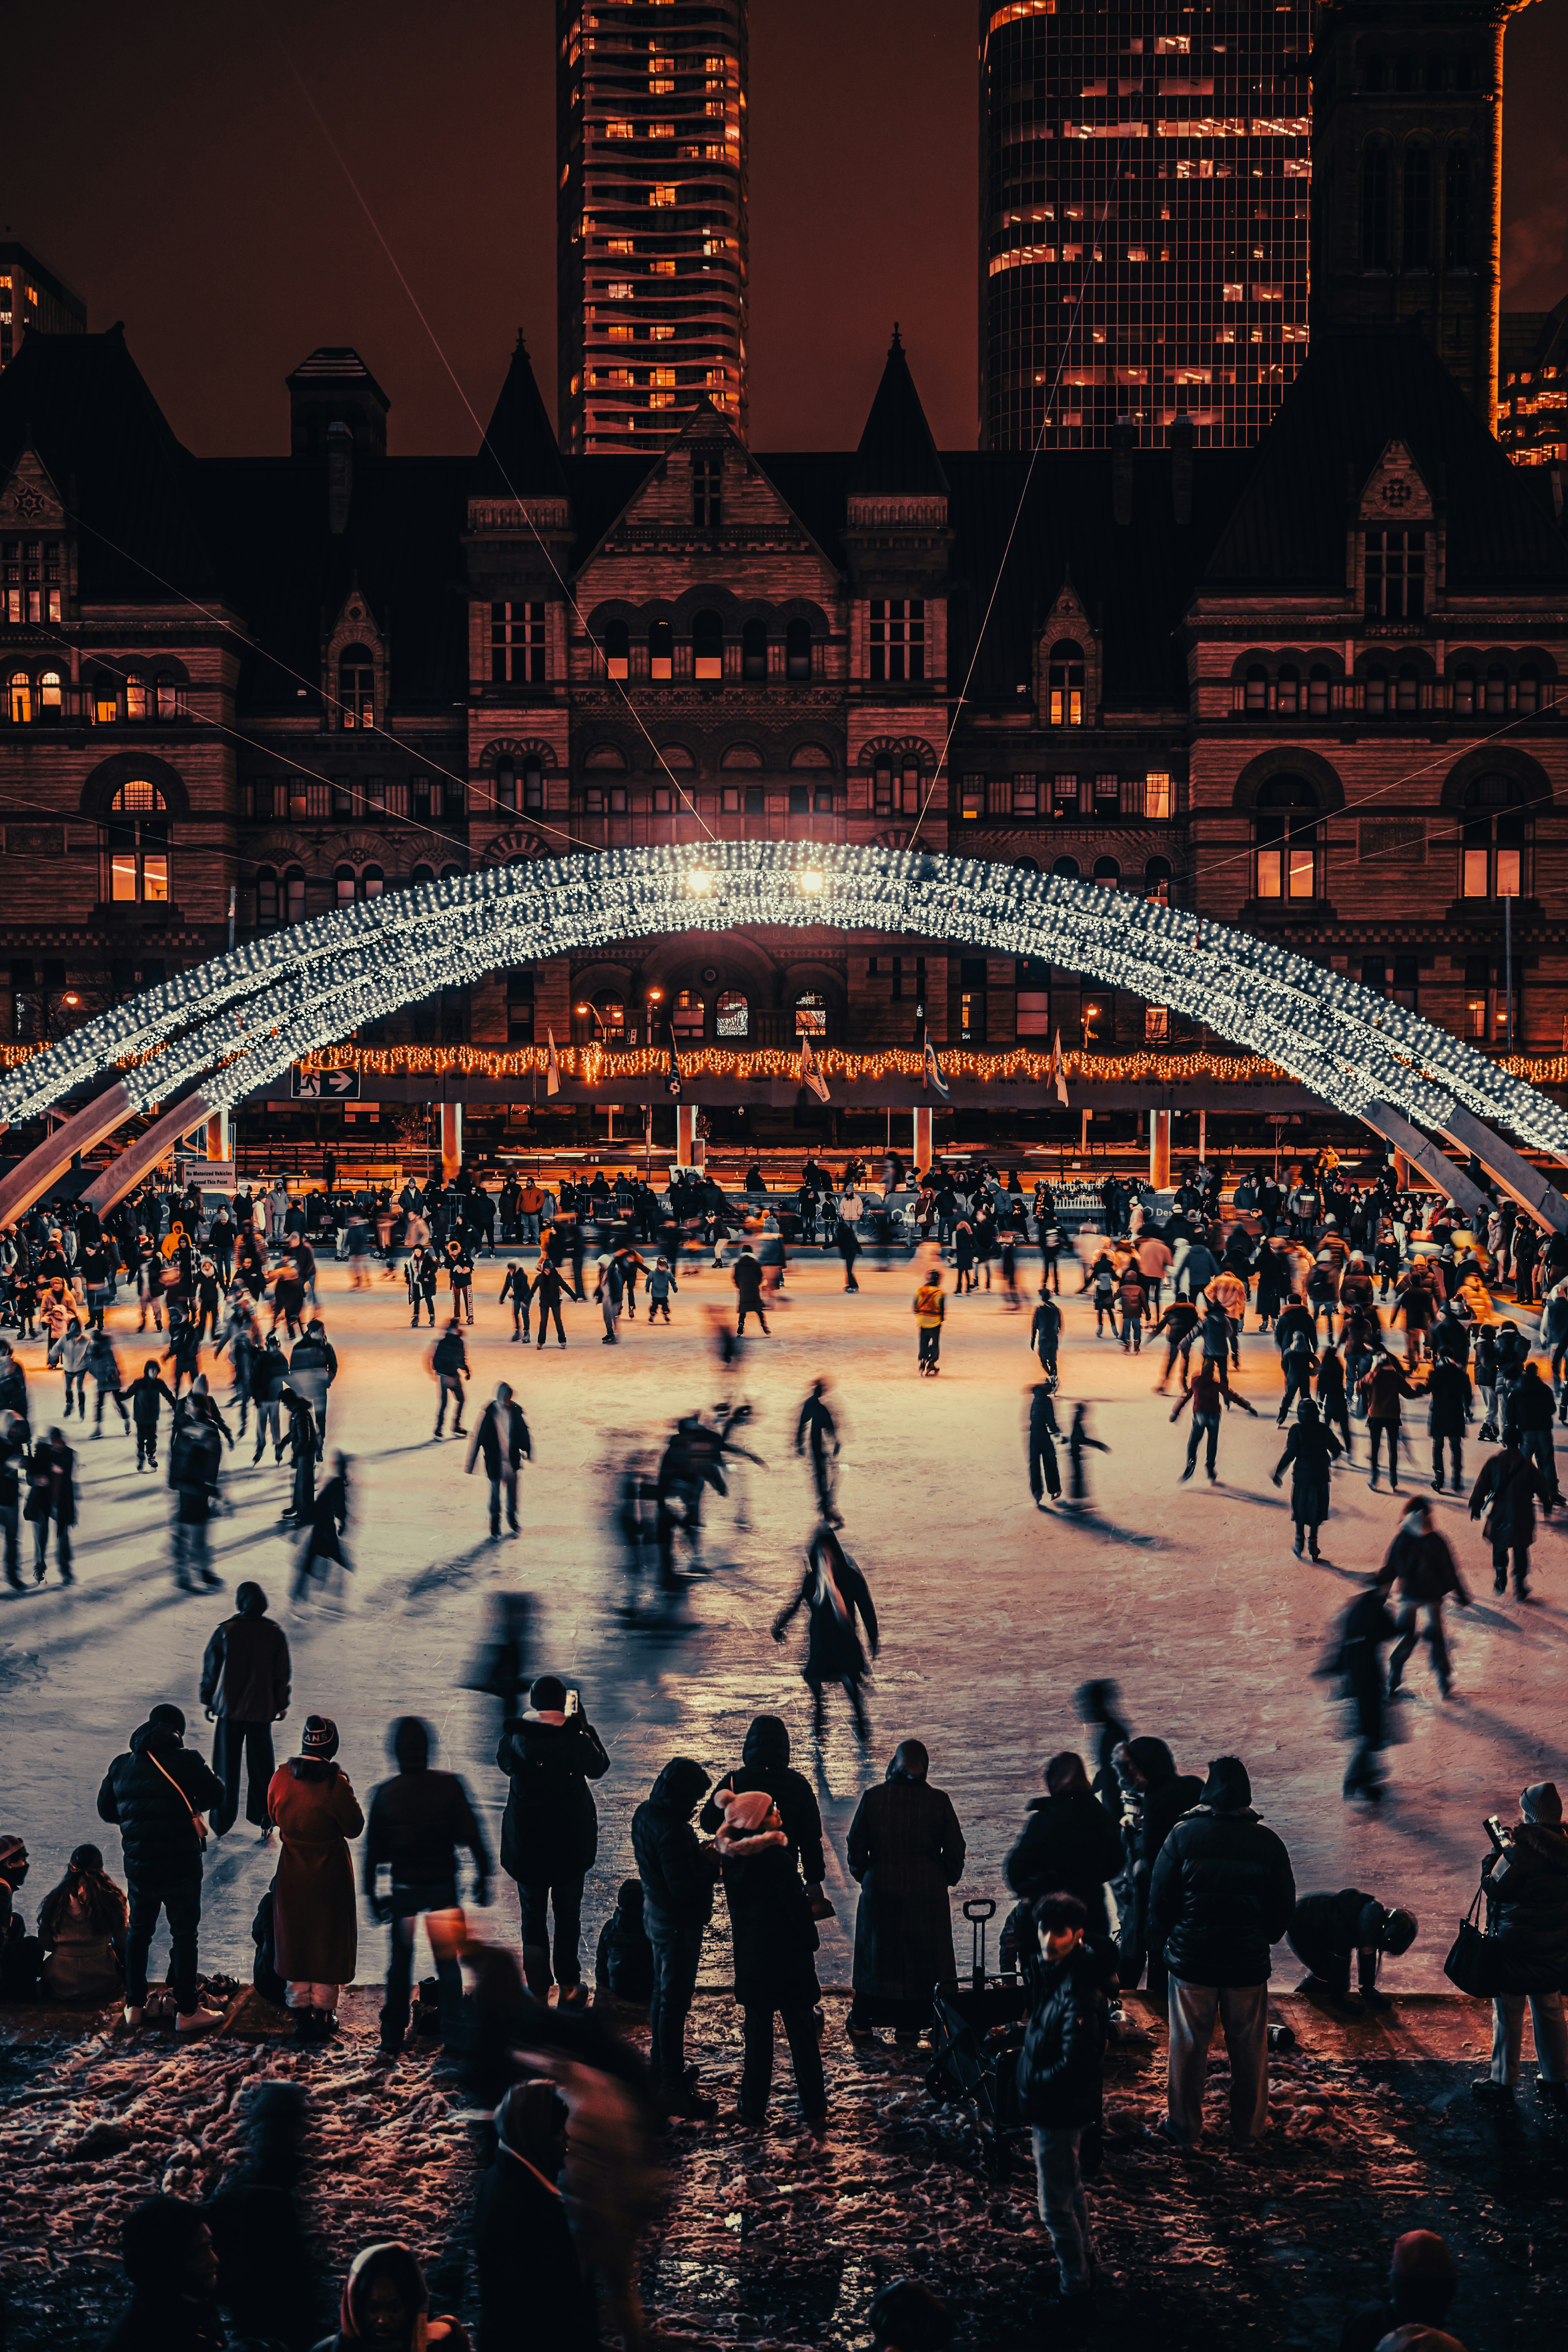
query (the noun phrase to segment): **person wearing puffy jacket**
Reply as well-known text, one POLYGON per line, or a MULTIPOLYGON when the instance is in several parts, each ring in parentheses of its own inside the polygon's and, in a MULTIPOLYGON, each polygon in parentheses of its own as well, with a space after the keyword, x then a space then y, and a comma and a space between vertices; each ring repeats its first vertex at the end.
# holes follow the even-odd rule
POLYGON ((223 1785, 196 1754, 184 1747, 184 1716, 175 1705, 157 1705, 131 1738, 129 1750, 111 1761, 98 1794, 98 1817, 120 1827, 130 1913, 125 1952, 125 2023, 132 2029, 141 2026, 147 1992, 147 1963, 151 1937, 162 1908, 168 1916, 178 2033, 208 2031, 221 2021, 220 2012, 202 2009, 197 2000, 197 1935, 201 1908, 204 1832, 200 1816, 223 1801, 223 1785))
POLYGON ((1041 2221, 1051 2237, 1064 2302, 1090 2294, 1092 2244, 1079 2160, 1084 2133, 1101 2118, 1101 2068, 1110 2029, 1103 1970, 1084 1947, 1085 1906, 1070 1893, 1049 1893, 1035 1900, 1032 1913, 1041 1957, 1032 1974, 1034 2000, 1016 2070, 1019 2104, 1031 2127, 1041 2221))
POLYGON ((642 1889, 643 1923, 653 1954, 649 2060, 656 2088, 667 2112, 697 2120, 717 2113, 717 2103, 700 2095, 685 2063, 685 2029, 694 1995, 703 1939, 711 1916, 718 1865, 712 1848, 700 1843, 691 1818, 710 1785, 710 1776, 699 1762, 678 1755, 662 1767, 647 1799, 632 1816, 632 1842, 642 1889))
POLYGON ((504 1727, 496 1763, 511 1781, 501 1830, 501 1864, 519 1885, 525 1983, 537 1999, 546 2000, 552 1981, 559 1982, 563 2006, 578 2009, 588 2005, 580 1964, 580 1917, 584 1879, 597 1855, 597 1812, 588 1784, 608 1771, 608 1755, 563 1681, 548 1675, 533 1683, 528 1709, 504 1727), (550 1927, 552 1912, 555 1927, 552 1977, 550 1927))
POLYGON ((1216 2020, 1223 2028, 1231 2070, 1230 2116, 1232 2145, 1249 2146, 1268 2119, 1267 2003, 1271 1947, 1287 1930, 1297 1900, 1294 1878, 1286 1847, 1252 1808, 1249 1779, 1240 1759, 1226 1756, 1211 1762, 1201 1801, 1172 1828, 1153 1869, 1149 1896, 1149 1948, 1163 1955, 1169 1976, 1169 2111, 1160 2128, 1175 2145, 1191 2148, 1201 2138, 1207 2054, 1216 2020))
POLYGON ((1506 1989, 1494 1995, 1492 2054, 1489 2076, 1471 2085, 1476 2095, 1500 2105, 1511 2104, 1521 2068, 1524 2011, 1529 2003, 1538 2063, 1537 2093, 1560 2116, 1568 2115, 1568 2025, 1564 2021, 1563 1987, 1568 1985, 1568 1831, 1564 1831, 1561 1796, 1554 1783, 1542 1781, 1521 1791, 1520 1822, 1505 1833, 1502 1850, 1488 1857, 1481 1880, 1488 1895, 1489 1948, 1502 1963, 1506 1989))

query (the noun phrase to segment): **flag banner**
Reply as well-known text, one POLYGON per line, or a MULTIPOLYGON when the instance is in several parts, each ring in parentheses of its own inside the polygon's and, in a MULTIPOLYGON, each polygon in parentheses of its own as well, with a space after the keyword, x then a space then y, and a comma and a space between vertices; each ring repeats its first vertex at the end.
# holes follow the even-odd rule
POLYGON ((560 1090, 560 1066, 552 1030, 547 1029, 548 1051, 546 1079, 546 1097, 554 1097, 560 1090))
POLYGON ((1066 1068, 1058 1027, 1056 1033, 1051 1062, 1051 1079, 1059 1101, 1064 1108, 1068 1103, 1066 1068))
POLYGON ((808 1036, 803 1032, 800 1037, 800 1062, 799 1076, 802 1087, 809 1089, 824 1105, 830 1100, 828 1086, 816 1062, 808 1036))
POLYGON ((675 1034, 672 1024, 669 1028, 669 1065, 665 1083, 667 1093, 673 1098, 679 1100, 682 1094, 682 1073, 675 1041, 675 1034))
POLYGON ((944 1100, 948 1098, 950 1090, 934 1047, 928 1035, 924 1045, 922 1082, 925 1087, 940 1095, 944 1100))

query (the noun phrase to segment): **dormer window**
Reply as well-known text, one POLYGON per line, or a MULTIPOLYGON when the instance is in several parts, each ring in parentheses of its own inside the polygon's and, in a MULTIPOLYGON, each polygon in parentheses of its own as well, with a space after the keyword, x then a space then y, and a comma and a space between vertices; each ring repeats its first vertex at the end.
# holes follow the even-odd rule
POLYGON ((718 528, 721 519, 722 458, 716 454, 694 454, 691 464, 692 517, 694 526, 700 528, 718 528))
POLYGON ((5 539, 0 545, 1 597, 0 616, 12 625, 61 620, 61 543, 57 540, 5 539))
POLYGON ((1084 661, 1081 648, 1076 642, 1061 641, 1051 648, 1048 668, 1048 716, 1051 726, 1081 726, 1084 722, 1084 661))
POLYGON ((1426 599, 1426 531, 1423 529, 1377 529, 1366 530, 1364 556, 1364 609, 1367 621, 1416 621, 1424 616, 1426 599))
POLYGON ((375 729, 374 659, 368 648, 353 645, 343 651, 339 662, 339 698, 342 728, 346 730, 375 729))

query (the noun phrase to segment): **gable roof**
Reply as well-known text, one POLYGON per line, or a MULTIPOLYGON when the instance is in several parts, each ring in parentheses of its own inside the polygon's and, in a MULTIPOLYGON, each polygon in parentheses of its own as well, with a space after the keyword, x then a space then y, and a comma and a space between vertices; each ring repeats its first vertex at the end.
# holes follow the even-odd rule
POLYGON ((482 499, 564 499, 569 494, 561 453, 520 331, 505 378, 472 469, 470 495, 482 499))
POLYGON ((949 485, 911 376, 897 325, 847 485, 849 495, 946 496, 949 485))
POLYGON ((1205 585, 1343 588, 1347 518, 1390 441, 1405 445, 1444 515, 1447 581, 1457 587, 1548 585, 1568 582, 1568 546, 1552 529, 1536 499, 1426 341, 1415 333, 1355 331, 1320 336, 1256 451, 1249 480, 1207 567, 1205 585))
POLYGON ((177 593, 210 597, 218 583, 196 520, 195 460, 176 440, 127 349, 121 325, 103 334, 28 332, 15 361, 0 374, 0 482, 9 477, 28 444, 35 447, 79 531, 79 593, 89 602, 162 602, 177 593))

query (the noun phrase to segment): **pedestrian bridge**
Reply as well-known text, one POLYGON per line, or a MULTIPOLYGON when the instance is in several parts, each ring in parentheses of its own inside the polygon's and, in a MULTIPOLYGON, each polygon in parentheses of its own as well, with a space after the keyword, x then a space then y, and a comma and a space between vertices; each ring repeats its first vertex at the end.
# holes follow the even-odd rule
POLYGON ((1054 963, 1165 1005, 1285 1068, 1317 1097, 1386 1134, 1453 1191, 1465 1181, 1416 1130, 1432 1129, 1477 1157, 1541 1222, 1568 1225, 1568 1203, 1491 1130, 1503 1126, 1526 1145, 1568 1161, 1568 1111, 1457 1037, 1346 978, 1263 938, 1117 890, 983 860, 868 846, 714 840, 530 861, 416 885, 253 940, 95 1017, 7 1075, 0 1087, 0 1121, 13 1128, 91 1089, 91 1098, 0 1184, 0 1223, 16 1215, 51 1185, 72 1160, 155 1104, 174 1106, 124 1158, 150 1167, 179 1135, 264 1087, 304 1055, 435 992, 526 961, 689 929, 789 926, 917 936, 1054 963))

